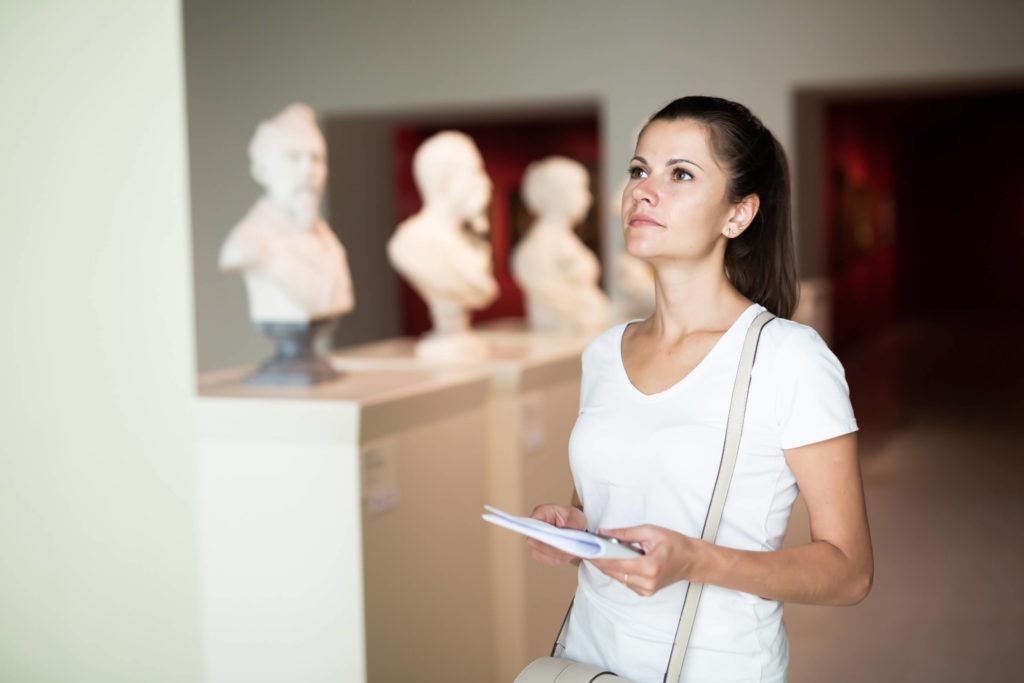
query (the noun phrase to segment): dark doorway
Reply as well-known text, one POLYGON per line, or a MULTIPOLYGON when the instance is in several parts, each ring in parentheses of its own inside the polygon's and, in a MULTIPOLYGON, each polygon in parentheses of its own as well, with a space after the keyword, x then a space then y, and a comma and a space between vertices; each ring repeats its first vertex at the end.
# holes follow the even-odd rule
POLYGON ((862 428, 862 440, 880 439, 927 407, 963 413, 991 411, 1024 386, 1024 361, 1006 350, 1023 344, 1024 304, 1018 285, 1024 252, 1024 140, 1019 131, 1024 118, 1024 82, 934 84, 892 88, 822 89, 797 94, 799 142, 796 169, 802 274, 828 281, 831 320, 825 333, 846 368, 853 404, 862 428))
POLYGON ((891 323, 977 310, 1021 314, 1024 304, 1016 288, 1024 249, 1024 138, 1020 130, 1024 117, 1024 86, 1014 88, 936 91, 909 88, 894 92, 818 92, 804 94, 802 131, 808 116, 818 116, 821 142, 816 160, 819 203, 808 210, 808 201, 803 202, 802 226, 821 225, 819 245, 814 243, 832 290, 832 345, 839 351, 854 348, 891 323))

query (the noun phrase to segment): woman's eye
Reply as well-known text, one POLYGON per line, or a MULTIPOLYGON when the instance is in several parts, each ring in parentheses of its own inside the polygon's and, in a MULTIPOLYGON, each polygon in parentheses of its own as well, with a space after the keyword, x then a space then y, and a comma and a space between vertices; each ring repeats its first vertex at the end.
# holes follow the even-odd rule
POLYGON ((693 180, 693 175, 684 169, 678 168, 673 170, 673 179, 680 181, 684 181, 693 180))
POLYGON ((642 167, 634 166, 629 168, 628 172, 630 179, 640 179, 646 177, 646 172, 642 167))

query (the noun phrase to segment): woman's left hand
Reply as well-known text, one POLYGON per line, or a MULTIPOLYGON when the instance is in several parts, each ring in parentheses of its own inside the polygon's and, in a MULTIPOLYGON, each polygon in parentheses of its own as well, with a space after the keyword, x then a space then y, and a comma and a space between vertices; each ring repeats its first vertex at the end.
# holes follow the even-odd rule
POLYGON ((625 560, 587 560, 598 570, 623 584, 641 596, 651 596, 659 590, 678 581, 690 579, 698 565, 704 543, 698 539, 691 538, 662 527, 651 525, 643 525, 624 529, 598 530, 599 534, 619 539, 624 544, 639 544, 646 554, 635 559, 625 560))

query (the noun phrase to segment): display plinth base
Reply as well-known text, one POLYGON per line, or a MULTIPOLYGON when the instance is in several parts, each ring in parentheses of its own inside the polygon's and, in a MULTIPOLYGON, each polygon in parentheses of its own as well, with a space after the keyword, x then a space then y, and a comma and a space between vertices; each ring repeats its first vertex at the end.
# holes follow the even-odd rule
POLYGON ((246 385, 243 370, 201 375, 196 414, 198 493, 204 680, 208 683, 303 681, 494 681, 489 606, 488 535, 478 514, 485 500, 489 376, 480 372, 416 369, 396 372, 353 371, 340 379, 310 387, 271 388, 246 385), (383 655, 379 644, 381 623, 387 626, 391 645, 383 655))
MULTIPOLYGON (((417 356, 415 338, 399 338, 339 350, 330 356, 334 367, 346 372, 373 371, 403 372, 415 368, 456 367, 482 369, 490 378, 486 447, 487 482, 485 496, 490 504, 516 514, 528 514, 536 504, 547 502, 569 502, 574 489, 567 458, 568 437, 578 412, 580 379, 580 355, 589 338, 531 333, 514 324, 503 322, 476 332, 488 345, 488 360, 477 362, 428 363, 417 356)), ((489 579, 494 681, 511 681, 530 660, 547 654, 576 586, 576 567, 555 568, 534 563, 521 536, 486 524, 490 547, 489 579)), ((368 651, 373 658, 393 658, 393 652, 406 645, 389 637, 387 630, 389 615, 400 613, 409 619, 409 611, 402 612, 401 600, 409 598, 400 591, 388 603, 367 606, 368 651)), ((422 614, 418 629, 434 629, 436 615, 422 614)), ((374 578, 367 577, 368 594, 374 578)), ((401 672, 417 678, 412 669, 401 672)))

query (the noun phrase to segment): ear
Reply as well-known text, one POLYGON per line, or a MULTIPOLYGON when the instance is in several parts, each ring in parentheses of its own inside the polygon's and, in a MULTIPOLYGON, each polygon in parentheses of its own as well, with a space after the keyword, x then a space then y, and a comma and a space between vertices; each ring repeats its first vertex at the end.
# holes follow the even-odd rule
POLYGON ((450 202, 453 189, 455 187, 457 180, 451 168, 446 168, 443 173, 439 173, 436 189, 438 196, 443 197, 450 202))
POLYGON ((741 200, 733 206, 730 215, 722 233, 726 238, 734 238, 740 236, 747 228, 753 220, 758 212, 760 203, 759 196, 755 194, 751 194, 741 200))

